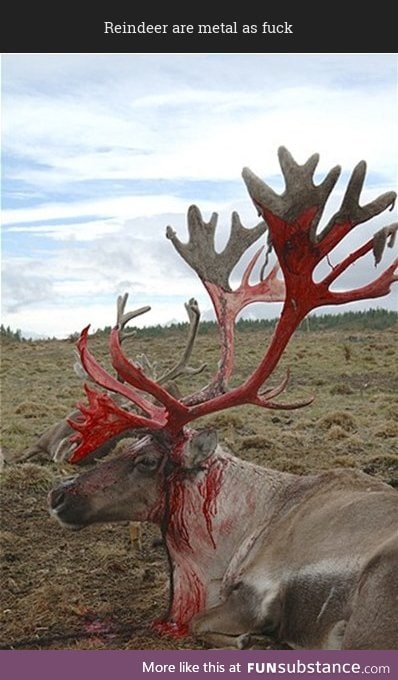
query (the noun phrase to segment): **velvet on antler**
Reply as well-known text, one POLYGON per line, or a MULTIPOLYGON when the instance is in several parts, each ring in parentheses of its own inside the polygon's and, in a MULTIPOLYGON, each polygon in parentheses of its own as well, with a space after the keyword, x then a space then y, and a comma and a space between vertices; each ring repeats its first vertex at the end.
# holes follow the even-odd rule
POLYGON ((264 245, 253 255, 243 275, 238 289, 232 290, 230 283, 230 277, 234 268, 244 254, 268 229, 263 221, 256 226, 248 229, 243 226, 237 213, 232 214, 230 235, 224 250, 218 254, 215 248, 215 233, 218 217, 214 212, 209 223, 205 223, 197 206, 191 206, 188 211, 188 225, 189 239, 188 243, 181 243, 171 226, 167 228, 166 235, 172 242, 177 251, 200 277, 212 301, 220 334, 221 355, 218 370, 211 383, 197 395, 191 399, 189 403, 204 401, 226 390, 228 381, 233 372, 234 364, 234 336, 235 322, 238 315, 246 306, 255 302, 279 302, 285 299, 285 282, 277 277, 279 268, 277 264, 264 278, 262 267, 260 281, 256 284, 250 284, 249 279, 264 249, 264 245))

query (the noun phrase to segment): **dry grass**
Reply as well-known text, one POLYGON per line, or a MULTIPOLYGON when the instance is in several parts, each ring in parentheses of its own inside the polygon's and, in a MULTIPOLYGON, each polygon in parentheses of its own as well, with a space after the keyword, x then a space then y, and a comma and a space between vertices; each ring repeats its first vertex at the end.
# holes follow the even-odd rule
MULTIPOLYGON (((125 524, 94 527, 75 533, 61 530, 48 515, 45 498, 56 477, 64 473, 51 463, 11 463, 50 425, 67 414, 83 396, 81 384, 72 371, 73 345, 65 340, 31 343, 9 343, 4 347, 2 364, 3 412, 2 442, 7 461, 2 478, 2 535, 2 632, 4 645, 26 648, 102 649, 195 648, 199 645, 189 638, 177 641, 159 636, 150 626, 151 621, 162 615, 167 604, 167 566, 163 549, 152 544, 158 536, 157 527, 145 527, 142 554, 133 550, 125 524)), ((289 365, 291 372, 290 386, 282 401, 297 400, 314 395, 312 406, 296 411, 262 411, 253 407, 244 407, 207 417, 199 424, 217 427, 221 440, 242 458, 282 470, 305 473, 337 466, 358 468, 396 485, 398 478, 397 346, 395 328, 385 331, 363 333, 355 343, 336 332, 299 333, 293 340, 272 383, 276 385, 289 365)), ((241 381, 259 358, 267 338, 259 331, 239 335, 236 378, 241 381)), ((206 361, 209 368, 204 376, 194 376, 181 388, 191 391, 205 383, 218 361, 217 340, 211 334, 199 336, 194 361, 206 361)), ((144 352, 150 357, 166 357, 165 347, 183 348, 184 335, 170 332, 169 337, 135 339, 134 353, 144 352)), ((107 362, 106 340, 93 337, 92 350, 102 361, 107 362)))

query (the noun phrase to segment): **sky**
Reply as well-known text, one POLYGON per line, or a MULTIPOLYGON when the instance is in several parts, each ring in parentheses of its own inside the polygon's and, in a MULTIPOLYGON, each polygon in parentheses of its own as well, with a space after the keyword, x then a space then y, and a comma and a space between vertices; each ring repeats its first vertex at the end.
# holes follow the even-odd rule
MULTIPOLYGON (((128 291, 130 309, 150 304, 152 311, 134 321, 138 326, 187 320, 183 303, 192 296, 198 299, 204 318, 212 318, 211 304, 201 282, 165 237, 166 226, 171 225, 181 240, 187 241, 186 214, 190 204, 198 205, 206 222, 214 211, 219 215, 216 243, 220 250, 228 237, 232 210, 238 211, 246 228, 259 222, 241 177, 242 167, 247 166, 280 193, 284 187, 277 156, 278 146, 285 145, 300 164, 316 151, 321 155, 315 178, 318 182, 336 163, 342 166, 341 177, 325 209, 325 219, 337 210, 353 168, 362 158, 369 164, 361 204, 397 187, 397 54, 125 54, 5 54, 2 63, 2 323, 29 336, 67 337, 91 323, 93 329, 114 325, 116 296, 128 291)), ((398 219, 388 211, 357 230, 341 251, 346 253, 377 229, 398 219)), ((339 285, 357 287, 375 275, 371 256, 356 264, 339 285)), ((378 300, 341 306, 333 311, 381 307, 398 310, 396 291, 378 300)), ((277 317, 281 308, 276 302, 246 308, 245 317, 277 317)), ((232 284, 238 284, 243 261, 233 274, 232 284)), ((387 251, 383 263, 389 264, 393 254, 387 251)))

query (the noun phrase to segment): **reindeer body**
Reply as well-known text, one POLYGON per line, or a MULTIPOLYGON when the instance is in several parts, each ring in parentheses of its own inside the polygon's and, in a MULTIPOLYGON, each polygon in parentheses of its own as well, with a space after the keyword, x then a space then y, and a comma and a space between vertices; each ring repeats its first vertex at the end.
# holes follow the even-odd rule
MULTIPOLYGON (((213 644, 245 646, 253 635, 270 633, 293 646, 316 648, 341 648, 347 623, 360 606, 369 569, 373 581, 381 581, 372 597, 385 587, 380 574, 386 568, 383 547, 398 537, 398 494, 394 489, 360 472, 341 470, 303 477, 271 470, 243 461, 215 446, 215 434, 206 432, 191 435, 182 452, 181 467, 171 466, 164 447, 147 437, 129 451, 62 485, 51 494, 52 513, 66 528, 81 528, 91 523, 109 521, 152 521, 161 527, 170 562, 170 605, 164 629, 178 633, 186 633, 191 620, 194 634, 213 644), (376 569, 374 555, 379 555, 376 569)), ((389 613, 386 621, 380 613, 384 637, 393 648, 398 648, 398 615, 389 613)))
POLYGON ((336 649, 343 648, 375 648, 376 639, 383 640, 379 648, 398 648, 398 614, 396 606, 398 595, 398 495, 394 489, 361 473, 353 471, 333 471, 309 477, 286 479, 267 514, 267 519, 234 556, 225 573, 221 589, 221 603, 195 617, 192 626, 194 634, 213 644, 245 646, 250 643, 250 632, 259 635, 268 633, 294 647, 336 649), (364 598, 364 590, 370 574, 375 585, 371 596, 380 609, 377 619, 377 636, 368 613, 355 623, 364 598), (391 571, 386 582, 382 574, 391 571))

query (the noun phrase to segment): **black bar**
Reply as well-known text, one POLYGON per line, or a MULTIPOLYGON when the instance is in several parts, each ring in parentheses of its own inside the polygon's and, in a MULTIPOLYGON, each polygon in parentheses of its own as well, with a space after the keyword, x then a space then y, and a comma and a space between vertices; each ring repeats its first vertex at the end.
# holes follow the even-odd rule
POLYGON ((298 3, 291 9, 285 5, 261 3, 254 10, 253 6, 222 10, 196 7, 168 10, 151 7, 145 8, 145 3, 125 3, 122 10, 112 2, 107 9, 81 2, 77 5, 52 3, 46 8, 33 3, 25 6, 18 3, 2 3, 1 48, 3 53, 23 52, 91 53, 180 52, 259 52, 267 53, 300 52, 330 52, 334 53, 377 52, 391 53, 397 50, 396 23, 380 3, 366 7, 362 4, 357 12, 348 13, 348 3, 341 9, 334 3, 318 3, 311 10, 306 3, 298 3), (128 25, 136 27, 135 33, 128 29, 128 25), (166 25, 165 31, 157 28, 166 25))

